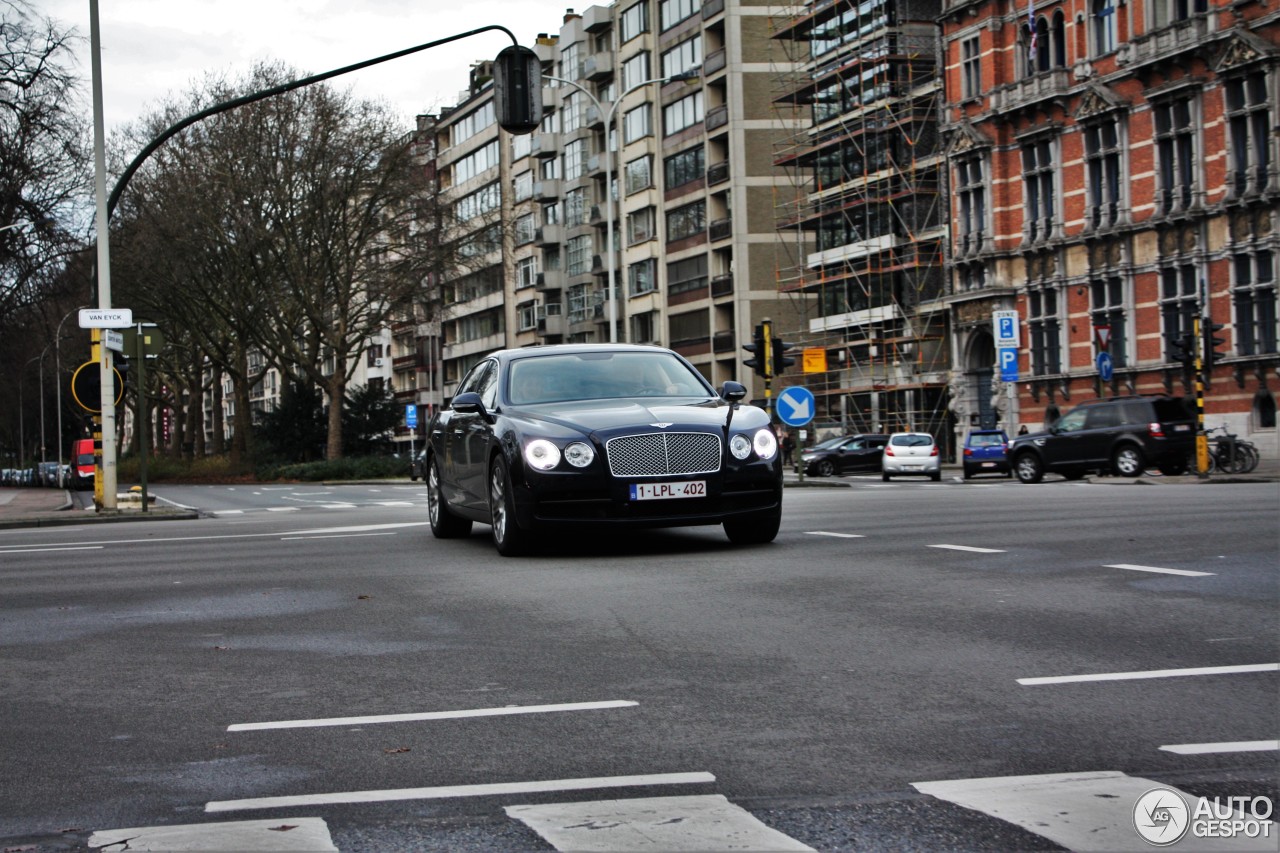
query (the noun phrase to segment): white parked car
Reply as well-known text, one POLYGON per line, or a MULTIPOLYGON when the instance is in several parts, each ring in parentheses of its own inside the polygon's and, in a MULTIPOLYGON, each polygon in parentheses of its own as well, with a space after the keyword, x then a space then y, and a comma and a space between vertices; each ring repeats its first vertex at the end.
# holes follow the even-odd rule
POLYGON ((941 480, 941 462, 939 449, 932 435, 918 432, 903 432, 891 434, 882 459, 882 480, 887 482, 894 475, 919 475, 928 476, 936 482, 941 480))

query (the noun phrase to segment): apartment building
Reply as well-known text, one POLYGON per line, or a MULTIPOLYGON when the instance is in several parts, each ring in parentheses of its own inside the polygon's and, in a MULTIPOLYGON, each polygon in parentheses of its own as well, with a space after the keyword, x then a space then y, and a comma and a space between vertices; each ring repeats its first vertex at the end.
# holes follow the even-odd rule
POLYGON ((790 194, 779 195, 776 214, 780 240, 796 249, 782 291, 807 295, 807 314, 792 338, 822 356, 805 379, 818 401, 817 422, 851 432, 918 430, 933 432, 942 447, 949 448, 952 418, 948 407, 951 358, 947 334, 944 255, 948 209, 943 189, 945 154, 938 133, 943 81, 937 22, 941 0, 825 0, 777 10, 772 33, 789 60, 777 66, 773 103, 802 110, 805 119, 775 151, 775 167, 790 178, 790 194))
POLYGON ((437 363, 426 351, 420 369, 441 376, 440 402, 477 359, 497 348, 566 342, 617 341, 666 345, 686 356, 716 385, 733 378, 752 386, 755 398, 764 397, 764 384, 741 364, 755 325, 767 318, 784 328, 800 323, 805 296, 780 297, 779 280, 787 255, 780 250, 773 214, 780 181, 772 164, 774 150, 791 119, 770 102, 772 68, 769 8, 730 0, 643 0, 566 12, 558 30, 539 37, 533 48, 544 65, 544 122, 533 134, 512 137, 495 124, 488 63, 477 63, 468 94, 454 107, 433 118, 435 172, 450 215, 441 234, 463 250, 458 265, 442 274, 437 316, 442 342, 437 363))
POLYGON ((1035 430, 1081 399, 1137 393, 1197 394, 1195 378, 1170 345, 1207 324, 1222 324, 1213 365, 1205 371, 1204 409, 1208 426, 1225 425, 1276 454, 1275 401, 1280 354, 1277 348, 1276 259, 1280 244, 1277 150, 1277 72, 1280 67, 1280 17, 1269 4, 1247 0, 1044 0, 1019 7, 985 0, 944 0, 942 21, 946 60, 946 120, 951 182, 951 317, 958 414, 979 413, 994 399, 1007 427, 1025 423, 1035 430), (1017 310, 1020 330, 1013 372, 994 367, 993 310, 1017 310))

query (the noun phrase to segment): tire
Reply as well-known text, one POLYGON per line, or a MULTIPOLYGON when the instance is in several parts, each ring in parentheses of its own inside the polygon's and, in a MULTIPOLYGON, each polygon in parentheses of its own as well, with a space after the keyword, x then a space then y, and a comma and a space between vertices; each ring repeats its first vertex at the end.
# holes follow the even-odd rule
POLYGON ((930 479, 934 482, 940 482, 941 478, 941 471, 935 472, 930 475, 930 479))
POLYGON ((428 485, 427 503, 429 520, 434 537, 442 539, 461 538, 469 535, 472 527, 472 521, 454 515, 449 509, 444 499, 436 460, 433 456, 429 461, 426 481, 428 485))
POLYGON ((1251 444, 1248 444, 1239 446, 1238 451, 1244 456, 1246 461, 1242 471, 1239 473, 1249 473, 1256 469, 1259 463, 1260 457, 1255 447, 1251 444))
POLYGON ((962 475, 962 479, 967 480, 971 477, 971 473, 967 467, 963 468, 962 475))
POLYGON ((829 477, 833 476, 835 472, 835 468, 831 461, 825 459, 818 462, 816 468, 816 475, 824 477, 829 477))
POLYGON ((726 535, 733 545, 760 545, 772 542, 776 537, 780 527, 781 515, 781 505, 775 510, 745 518, 724 521, 723 526, 726 535))
POLYGON ((886 472, 882 472, 882 482, 889 482, 891 478, 890 474, 886 472))
POLYGON ((1125 444, 1115 450, 1112 459, 1112 470, 1117 476, 1130 477, 1140 477, 1145 469, 1145 462, 1141 449, 1134 445, 1125 444))
POLYGON ((504 457, 499 453, 491 462, 489 480, 489 503, 492 539, 498 553, 506 557, 519 556, 529 552, 535 540, 532 533, 520 527, 515 515, 509 468, 504 457))
POLYGON ((1027 484, 1033 484, 1042 482, 1044 472, 1044 466, 1040 459, 1033 453, 1028 452, 1020 455, 1013 462, 1014 472, 1020 482, 1027 484))

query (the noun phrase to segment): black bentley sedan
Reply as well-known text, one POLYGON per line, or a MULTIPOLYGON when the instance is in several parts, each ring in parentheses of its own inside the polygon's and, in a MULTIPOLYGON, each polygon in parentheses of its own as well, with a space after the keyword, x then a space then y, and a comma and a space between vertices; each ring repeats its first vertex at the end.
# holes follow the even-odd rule
POLYGON ((741 384, 727 381, 719 394, 689 362, 671 350, 643 345, 579 344, 503 350, 483 358, 461 380, 451 404, 434 415, 427 428, 428 513, 433 534, 442 539, 469 535, 473 521, 491 525, 493 542, 501 555, 524 554, 543 531, 578 525, 664 527, 722 524, 730 542, 761 545, 776 538, 781 517, 782 464, 767 412, 741 402, 747 391, 741 384))

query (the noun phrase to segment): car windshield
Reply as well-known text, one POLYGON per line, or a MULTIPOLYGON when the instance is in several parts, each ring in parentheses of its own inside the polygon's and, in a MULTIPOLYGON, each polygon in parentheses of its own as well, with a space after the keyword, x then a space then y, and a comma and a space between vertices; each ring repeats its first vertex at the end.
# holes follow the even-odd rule
POLYGON ((807 450, 809 451, 832 449, 837 447, 847 440, 847 437, 841 436, 831 438, 818 443, 807 450))
POLYGON ((574 400, 677 396, 707 398, 711 393, 703 378, 671 353, 656 351, 626 351, 583 352, 521 358, 511 362, 507 388, 508 398, 513 405, 539 404, 574 400))
POLYGON ((934 442, 931 436, 923 434, 906 434, 894 436, 891 443, 896 446, 906 446, 910 447, 929 446, 934 442))

